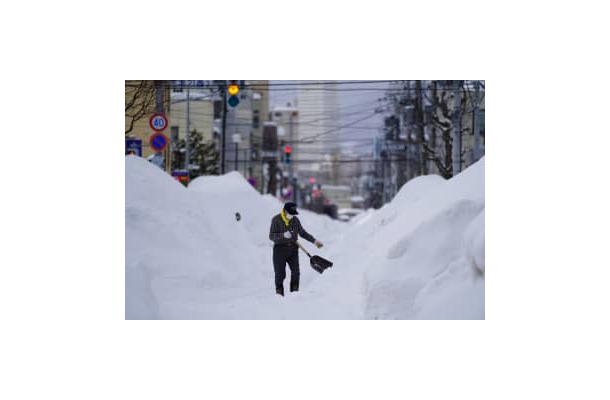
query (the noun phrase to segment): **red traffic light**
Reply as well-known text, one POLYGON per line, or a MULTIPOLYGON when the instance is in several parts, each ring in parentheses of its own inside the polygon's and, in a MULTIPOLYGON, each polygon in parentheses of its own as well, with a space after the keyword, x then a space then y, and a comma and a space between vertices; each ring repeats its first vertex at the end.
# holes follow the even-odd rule
POLYGON ((292 150, 291 146, 286 146, 285 145, 284 150, 286 154, 290 154, 292 150))

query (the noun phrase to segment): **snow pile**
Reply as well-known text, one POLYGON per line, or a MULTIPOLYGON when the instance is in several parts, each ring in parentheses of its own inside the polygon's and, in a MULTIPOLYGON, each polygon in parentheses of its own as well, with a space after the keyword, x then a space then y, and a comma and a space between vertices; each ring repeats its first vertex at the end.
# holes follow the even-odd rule
POLYGON ((257 193, 240 174, 233 172, 220 177, 199 177, 186 188, 155 166, 137 156, 126 156, 126 319, 133 319, 432 319, 484 319, 485 231, 484 158, 459 175, 447 181, 437 176, 424 176, 408 182, 389 204, 378 210, 368 210, 345 224, 301 209, 299 217, 305 229, 326 245, 318 250, 303 240, 305 246, 313 253, 334 261, 334 266, 320 275, 311 269, 306 255, 299 253, 301 269, 300 291, 281 298, 274 291, 271 243, 268 238, 270 220, 283 206, 275 197, 257 193))
MULTIPOLYGON (((136 156, 126 156, 126 206, 125 210, 126 248, 126 319, 257 318, 278 318, 277 309, 260 305, 247 296, 261 292, 269 299, 274 300, 273 275, 271 243, 268 238, 270 219, 280 211, 282 204, 271 196, 260 196, 239 173, 230 173, 221 177, 202 177, 194 179, 187 189, 156 166, 136 156), (241 220, 236 221, 235 212, 240 212, 241 220)), ((302 210, 299 217, 307 230, 315 236, 344 224, 302 210)), ((314 278, 313 274, 302 273, 302 284, 314 278)), ((301 259, 301 265, 307 265, 308 261, 301 259)))
POLYGON ((391 202, 365 220, 352 231, 347 238, 362 249, 365 264, 363 285, 364 318, 430 319, 484 319, 484 176, 485 164, 483 159, 448 182, 437 176, 426 176, 417 178, 407 183, 391 202))
MULTIPOLYGON (((243 229, 237 224, 234 215, 220 215, 218 204, 202 202, 179 183, 158 168, 135 156, 126 158, 126 318, 141 318, 175 317, 174 310, 180 310, 179 317, 188 316, 183 313, 190 301, 189 296, 200 291, 221 286, 237 286, 262 270, 253 270, 247 261, 257 257, 256 250, 243 229), (236 245, 242 251, 235 251, 236 245)), ((262 264, 262 260, 253 266, 262 264)))

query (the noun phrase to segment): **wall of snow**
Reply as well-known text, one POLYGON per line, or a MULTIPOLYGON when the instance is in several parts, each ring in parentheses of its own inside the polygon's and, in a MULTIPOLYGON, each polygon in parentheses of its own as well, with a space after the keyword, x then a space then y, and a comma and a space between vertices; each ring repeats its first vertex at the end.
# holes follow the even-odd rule
MULTIPOLYGON (((235 300, 246 299, 248 294, 261 292, 274 299, 272 256, 272 244, 268 239, 270 220, 282 209, 282 203, 271 196, 260 196, 239 173, 233 172, 220 177, 199 177, 186 188, 155 166, 137 156, 126 156, 126 192, 125 215, 126 245, 126 319, 250 318, 255 316, 251 308, 246 311, 234 308, 235 300), (240 212, 241 220, 236 221, 235 212, 240 212)), ((314 235, 320 235, 332 226, 342 228, 343 224, 306 211, 301 211, 300 218, 307 230, 314 235)), ((303 284, 313 279, 313 274, 302 273, 303 284)), ((274 318, 272 310, 259 316, 274 318)), ((302 268, 309 263, 303 254, 301 261, 302 268)))
POLYGON ((192 181, 187 189, 157 167, 138 157, 128 156, 126 160, 126 184, 125 225, 126 232, 125 311, 127 319, 476 319, 484 319, 485 243, 485 216, 484 159, 452 179, 446 181, 438 176, 419 177, 407 183, 390 203, 378 210, 369 210, 345 224, 301 209, 299 217, 307 230, 326 245, 320 251, 305 243, 311 252, 332 260, 335 265, 321 275, 310 269, 308 257, 300 252, 301 276, 301 292, 281 298, 275 295, 273 285, 272 244, 268 239, 270 219, 280 211, 282 204, 274 197, 257 193, 240 174, 233 172, 220 177, 201 177, 192 181), (236 221, 235 212, 241 213, 241 221, 236 221))
POLYGON ((363 280, 364 318, 429 319, 484 319, 484 210, 485 206, 484 185, 484 158, 448 182, 437 176, 426 176, 417 178, 407 183, 392 201, 374 214, 352 234, 357 241, 371 234, 364 244, 367 248, 366 265, 363 280))

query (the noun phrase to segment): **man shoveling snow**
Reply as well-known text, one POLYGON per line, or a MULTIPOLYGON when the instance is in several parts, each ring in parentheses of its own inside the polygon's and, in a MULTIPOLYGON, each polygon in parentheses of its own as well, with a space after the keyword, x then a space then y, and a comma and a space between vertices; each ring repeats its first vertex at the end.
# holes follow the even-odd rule
POLYGON ((291 272, 290 287, 291 292, 299 290, 299 280, 300 276, 297 239, 299 235, 305 239, 313 243, 319 248, 324 245, 303 229, 302 225, 297 217, 298 211, 295 203, 287 202, 279 215, 274 216, 271 222, 269 238, 274 242, 273 253, 273 260, 275 276, 275 285, 277 294, 283 296, 284 294, 283 282, 286 277, 286 263, 288 263, 291 272))

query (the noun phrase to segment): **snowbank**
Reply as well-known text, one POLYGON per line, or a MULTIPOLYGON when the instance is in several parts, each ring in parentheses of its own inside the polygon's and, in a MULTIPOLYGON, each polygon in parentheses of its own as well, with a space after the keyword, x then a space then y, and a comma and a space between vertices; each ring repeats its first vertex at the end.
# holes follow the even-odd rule
POLYGON ((437 176, 426 176, 417 178, 407 183, 389 204, 382 208, 351 234, 354 241, 360 241, 367 252, 363 286, 365 307, 364 318, 433 319, 484 319, 484 177, 485 165, 483 159, 447 182, 437 176))
MULTIPOLYGON (((230 173, 220 177, 199 177, 186 188, 157 167, 137 156, 127 156, 126 161, 126 197, 125 212, 126 246, 126 319, 257 318, 274 318, 278 315, 262 306, 263 315, 255 315, 252 309, 231 308, 236 298, 252 302, 246 297, 246 293, 264 292, 268 298, 275 300, 271 254, 272 243, 268 239, 270 219, 280 211, 282 204, 271 196, 261 196, 239 173, 230 173), (236 221, 235 212, 240 212, 241 220, 236 221)), ((342 223, 302 210, 300 218, 307 230, 316 235, 342 223)), ((301 280, 305 283, 313 278, 313 274, 304 273, 301 280)), ((307 260, 302 260, 301 265, 307 265, 307 260)))
POLYGON ((485 159, 447 181, 437 176, 419 177, 407 183, 390 203, 378 210, 368 210, 346 224, 301 209, 299 217, 306 230, 326 244, 323 249, 314 249, 310 243, 304 243, 309 250, 333 261, 335 266, 320 275, 310 269, 307 256, 300 252, 301 278, 300 291, 281 298, 275 295, 273 284, 272 244, 268 239, 270 219, 280 211, 282 204, 274 197, 257 193, 240 174, 233 172, 220 177, 199 177, 186 188, 155 166, 137 156, 126 156, 126 202, 125 206, 126 252, 125 279, 127 319, 484 319, 485 265, 485 159), (241 217, 240 222, 234 217, 237 211, 241 217))

